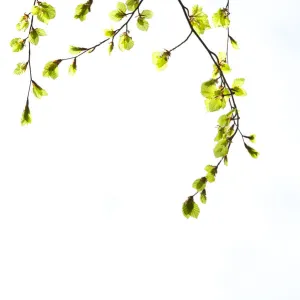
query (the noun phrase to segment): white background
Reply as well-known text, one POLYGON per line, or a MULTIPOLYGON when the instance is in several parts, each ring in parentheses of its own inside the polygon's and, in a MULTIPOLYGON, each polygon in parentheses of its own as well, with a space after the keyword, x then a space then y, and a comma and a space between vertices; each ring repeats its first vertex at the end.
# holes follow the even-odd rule
MULTIPOLYGON (((51 1, 57 12, 57 17, 47 26, 35 20, 35 25, 46 29, 48 36, 40 38, 40 44, 32 47, 33 79, 50 94, 39 101, 31 95, 30 104, 33 120, 30 126, 20 127, 20 117, 26 102, 29 74, 18 76, 12 74, 17 63, 27 60, 27 48, 20 53, 12 53, 8 42, 13 38, 27 35, 14 29, 22 13, 30 11, 33 1, 15 0, 2 3, 1 32, 1 52, 0 185, 0 299, 65 299, 188 299, 223 300, 256 299, 300 299, 299 189, 299 94, 297 89, 299 64, 299 3, 295 1, 231 1, 231 34, 239 43, 241 51, 230 50, 229 62, 233 70, 228 78, 245 77, 248 97, 237 99, 241 114, 241 129, 246 134, 256 133, 258 142, 254 146, 261 154, 258 160, 251 159, 238 136, 229 154, 229 167, 220 166, 216 182, 207 186, 208 203, 201 206, 199 220, 186 220, 181 213, 182 202, 193 193, 191 182, 204 175, 204 165, 216 163, 212 153, 218 113, 206 113, 199 85, 211 77, 212 65, 207 54, 195 37, 173 52, 166 70, 158 73, 150 60, 152 52, 173 48, 188 36, 189 29, 177 1, 145 1, 141 9, 151 9, 154 13, 148 33, 140 32, 132 22, 129 29, 136 44, 131 51, 123 53, 117 49, 108 57, 106 44, 78 60, 78 73, 71 79, 67 74, 69 62, 62 62, 59 67, 60 77, 54 81, 41 76, 44 64, 51 60, 68 57, 68 45, 91 46, 104 39, 103 28, 119 27, 108 18, 108 13, 115 8, 116 1, 94 1, 92 12, 83 23, 73 17, 77 1, 51 1)), ((215 52, 224 51, 226 43, 226 30, 218 29, 206 33, 203 38, 215 52)), ((198 1, 185 0, 186 6, 201 4, 209 15, 226 5, 225 0, 198 1)))

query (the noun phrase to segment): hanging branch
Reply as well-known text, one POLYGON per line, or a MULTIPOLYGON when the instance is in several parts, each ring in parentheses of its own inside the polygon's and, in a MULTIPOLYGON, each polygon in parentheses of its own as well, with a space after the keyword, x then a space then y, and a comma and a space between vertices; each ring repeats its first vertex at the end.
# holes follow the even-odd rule
MULTIPOLYGON (((247 136, 243 134, 240 128, 240 116, 235 97, 244 96, 248 93, 242 88, 245 78, 236 78, 230 86, 225 75, 232 71, 228 63, 229 57, 229 42, 235 50, 239 48, 236 41, 230 34, 229 27, 230 23, 229 0, 224 8, 220 8, 212 17, 213 27, 226 29, 227 35, 226 52, 221 52, 217 54, 208 47, 201 36, 211 27, 208 17, 199 5, 194 5, 190 11, 181 0, 177 0, 188 24, 190 31, 185 39, 171 49, 152 53, 152 60, 158 71, 166 69, 172 53, 188 42, 191 36, 195 36, 206 51, 213 64, 213 72, 209 79, 201 84, 201 93, 204 97, 207 111, 213 112, 229 108, 229 111, 218 118, 217 134, 215 138, 216 144, 213 151, 215 156, 219 161, 214 165, 205 166, 206 175, 195 180, 191 186, 197 191, 183 203, 182 210, 185 217, 198 217, 201 210, 193 198, 200 193, 200 200, 204 205, 207 201, 206 190, 206 184, 214 182, 221 162, 227 165, 229 152, 234 138, 239 133, 246 149, 252 157, 257 158, 259 153, 247 144, 246 139, 255 142, 255 134, 247 136)), ((72 60, 69 70, 69 75, 74 75, 77 70, 77 59, 87 53, 91 53, 103 44, 108 43, 108 53, 111 54, 115 48, 115 40, 119 35, 118 48, 122 51, 128 51, 133 48, 134 42, 129 29, 132 23, 133 16, 136 15, 137 20, 136 25, 139 30, 148 32, 149 26, 148 20, 152 18, 153 14, 151 10, 141 10, 141 6, 144 0, 126 0, 126 3, 118 2, 115 10, 111 11, 109 15, 113 21, 118 22, 125 20, 121 26, 115 30, 113 28, 104 30, 105 39, 90 47, 70 46, 69 51, 73 56, 50 61, 44 66, 43 76, 55 79, 59 76, 58 67, 62 61, 72 60)), ((21 121, 22 125, 31 123, 31 116, 29 106, 29 97, 31 86, 34 95, 39 98, 48 94, 33 79, 31 65, 31 44, 37 45, 39 41, 39 36, 47 35, 43 29, 33 27, 34 15, 41 22, 48 24, 49 20, 55 17, 55 9, 48 3, 35 0, 30 14, 24 14, 17 25, 18 30, 28 31, 28 35, 25 39, 19 38, 13 39, 10 44, 14 52, 22 51, 28 39, 28 59, 26 63, 19 63, 14 74, 24 74, 28 65, 30 79, 26 104, 21 121)), ((74 18, 85 22, 94 0, 89 0, 76 6, 74 18)))

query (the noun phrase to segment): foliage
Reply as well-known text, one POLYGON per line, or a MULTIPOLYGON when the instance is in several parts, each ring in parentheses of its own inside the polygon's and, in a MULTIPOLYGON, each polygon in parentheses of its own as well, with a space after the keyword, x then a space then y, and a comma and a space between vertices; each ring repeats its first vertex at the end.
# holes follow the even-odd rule
MULTIPOLYGON (((200 213, 200 208, 193 198, 199 193, 201 204, 207 204, 207 184, 215 182, 221 161, 227 166, 231 146, 234 138, 239 134, 247 151, 253 158, 257 158, 259 154, 256 150, 247 144, 246 139, 255 144, 256 138, 255 134, 247 135, 242 134, 240 127, 240 116, 237 104, 236 97, 246 96, 247 92, 244 88, 245 78, 236 78, 230 86, 225 75, 232 71, 228 63, 229 50, 227 45, 231 44, 233 49, 239 49, 238 43, 229 33, 230 19, 229 0, 225 7, 218 8, 211 18, 204 12, 203 7, 196 4, 190 8, 186 7, 181 0, 177 1, 188 24, 190 31, 187 37, 180 43, 171 49, 165 49, 161 51, 154 51, 152 55, 152 62, 158 71, 166 70, 172 53, 189 40, 192 35, 196 37, 205 50, 213 64, 212 72, 201 85, 200 92, 204 99, 205 108, 209 112, 228 110, 217 118, 217 133, 214 139, 216 143, 213 150, 215 158, 219 159, 215 165, 207 165, 204 169, 206 174, 193 182, 192 186, 196 191, 193 195, 189 196, 182 206, 183 215, 187 218, 197 218, 200 213), (226 52, 219 52, 218 55, 207 46, 202 37, 207 30, 211 31, 212 27, 224 29, 227 34, 226 52)), ((107 43, 109 55, 113 53, 115 46, 115 39, 118 39, 118 48, 122 51, 129 51, 134 47, 135 42, 129 28, 135 16, 137 28, 142 31, 148 31, 150 27, 150 20, 153 16, 153 12, 143 7, 145 0, 127 0, 123 2, 117 2, 115 8, 109 13, 109 17, 115 22, 122 24, 116 29, 112 28, 104 30, 105 39, 91 47, 69 46, 70 57, 55 59, 46 63, 42 75, 55 80, 59 77, 59 65, 66 61, 71 60, 68 71, 70 75, 75 75, 77 71, 77 63, 80 56, 94 51, 103 44, 107 43)), ((18 31, 27 33, 26 38, 18 37, 13 38, 10 43, 13 52, 21 52, 28 44, 28 61, 18 63, 13 73, 20 75, 29 71, 30 80, 26 102, 21 119, 21 125, 29 125, 32 121, 30 109, 30 89, 36 98, 40 99, 49 94, 33 78, 31 63, 31 45, 38 45, 41 36, 46 36, 46 30, 32 25, 35 19, 42 23, 47 24, 56 17, 56 10, 50 3, 34 0, 33 6, 28 13, 23 14, 16 25, 18 31)), ((74 19, 85 21, 92 8, 93 0, 77 5, 75 9, 74 19)))

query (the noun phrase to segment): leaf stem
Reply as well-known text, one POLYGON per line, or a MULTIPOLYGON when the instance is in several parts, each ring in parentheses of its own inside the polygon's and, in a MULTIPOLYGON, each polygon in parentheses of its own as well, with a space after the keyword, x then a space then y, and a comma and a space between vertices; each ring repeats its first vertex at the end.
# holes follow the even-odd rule
POLYGON ((173 48, 170 50, 168 51, 171 52, 175 50, 182 45, 187 42, 190 37, 191 36, 193 32, 191 31, 185 40, 178 45, 173 48))

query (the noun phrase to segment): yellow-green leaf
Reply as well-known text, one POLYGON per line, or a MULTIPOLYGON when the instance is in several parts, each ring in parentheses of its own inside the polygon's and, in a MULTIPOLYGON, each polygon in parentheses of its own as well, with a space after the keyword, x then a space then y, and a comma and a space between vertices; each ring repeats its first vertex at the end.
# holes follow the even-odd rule
POLYGON ((112 52, 114 47, 114 43, 112 42, 110 42, 108 48, 108 52, 110 56, 112 52))
POLYGON ((237 50, 238 48, 239 50, 239 47, 237 41, 230 36, 229 37, 230 41, 233 48, 237 50))
POLYGON ((207 201, 206 190, 205 188, 204 191, 203 189, 200 195, 200 201, 204 204, 206 204, 207 201))
POLYGON ((25 14, 20 18, 18 25, 17 23, 16 27, 18 31, 24 30, 22 31, 26 31, 27 27, 28 29, 29 23, 29 15, 25 14))
POLYGON ((26 125, 31 124, 32 120, 30 110, 28 103, 27 103, 24 110, 22 114, 21 120, 21 124, 22 126, 26 125))
POLYGON ((166 52, 154 52, 152 55, 152 61, 153 63, 159 71, 166 69, 167 65, 167 63, 171 54, 169 51, 164 51, 166 52))
POLYGON ((216 82, 218 82, 214 79, 210 79, 212 80, 207 81, 203 83, 202 82, 201 89, 201 94, 205 97, 209 99, 211 99, 215 97, 215 93, 217 90, 216 82))
POLYGON ((54 79, 56 79, 57 78, 59 74, 58 70, 58 66, 61 62, 62 61, 60 58, 59 60, 51 61, 48 62, 45 66, 43 71, 43 75, 44 77, 48 77, 54 79))
POLYGON ((139 1, 140 0, 127 0, 126 2, 127 8, 129 11, 133 11, 138 7, 139 1))
POLYGON ((104 32, 105 36, 109 37, 113 37, 115 33, 116 32, 112 29, 105 29, 104 32))
POLYGON ((34 81, 32 79, 32 83, 33 93, 38 99, 40 99, 44 96, 47 96, 48 94, 47 92, 34 81))
POLYGON ((37 16, 37 19, 42 22, 48 24, 51 19, 55 18, 56 14, 55 8, 49 4, 45 2, 41 2, 37 1, 37 5, 33 6, 32 10, 32 14, 37 16))
POLYGON ((228 154, 229 148, 228 150, 229 143, 228 145, 228 140, 226 139, 221 139, 216 145, 214 149, 214 154, 216 158, 223 157, 228 154))
POLYGON ((232 92, 237 96, 246 96, 247 94, 247 93, 242 87, 245 81, 245 79, 243 78, 238 78, 234 80, 232 86, 232 92))
POLYGON ((110 12, 109 16, 113 21, 117 21, 117 22, 121 20, 126 16, 126 12, 127 8, 125 4, 121 2, 118 2, 117 5, 117 9, 110 12))
POLYGON ((87 50, 87 48, 74 46, 72 45, 70 45, 69 48, 69 52, 72 54, 76 55, 86 50, 87 50))
POLYGON ((245 143, 244 144, 244 145, 250 155, 254 158, 258 158, 259 154, 260 153, 256 151, 256 150, 245 143))
POLYGON ((182 209, 183 215, 187 218, 191 217, 196 218, 198 218, 200 211, 200 209, 198 205, 194 201, 192 196, 190 196, 183 204, 182 209))
POLYGON ((206 177, 202 177, 202 178, 197 179, 193 182, 192 187, 196 189, 197 191, 201 191, 206 187, 207 179, 206 177))
POLYGON ((207 29, 211 28, 209 22, 207 14, 206 14, 202 11, 202 7, 198 6, 199 5, 194 5, 192 8, 192 13, 190 16, 190 22, 192 26, 197 33, 199 35, 204 33, 207 29))
POLYGON ((152 18, 153 16, 153 12, 150 10, 143 10, 141 13, 141 17, 148 19, 152 18))
POLYGON ((143 31, 147 31, 149 27, 149 24, 147 20, 144 20, 146 19, 142 17, 138 17, 137 22, 137 28, 143 31))
POLYGON ((39 41, 39 36, 35 29, 33 29, 30 31, 29 38, 30 43, 34 44, 32 45, 37 45, 39 41))
POLYGON ((69 67, 69 75, 73 75, 71 76, 75 75, 76 71, 77 71, 77 67, 76 58, 74 58, 72 63, 69 67))
POLYGON ((242 136, 245 138, 249 139, 252 143, 256 143, 256 136, 257 135, 253 134, 249 136, 242 136))
POLYGON ((11 40, 10 45, 12 47, 12 51, 14 52, 18 52, 22 50, 23 50, 25 43, 26 40, 24 39, 19 38, 15 38, 11 40))
POLYGON ((228 28, 230 24, 229 13, 227 9, 225 8, 221 9, 220 9, 214 14, 213 15, 212 20, 213 18, 213 22, 215 26, 215 27, 219 27, 228 28))
POLYGON ((91 11, 91 7, 93 3, 93 0, 89 0, 85 3, 77 5, 76 10, 75 8, 75 13, 74 18, 79 20, 82 21, 86 20, 87 14, 91 11))
POLYGON ((126 33, 124 33, 120 36, 119 43, 118 45, 120 50, 122 51, 126 50, 130 50, 134 45, 134 42, 130 36, 125 32, 126 33))
POLYGON ((18 63, 17 66, 14 71, 14 74, 19 75, 23 74, 26 70, 27 68, 28 62, 24 63, 18 63))

